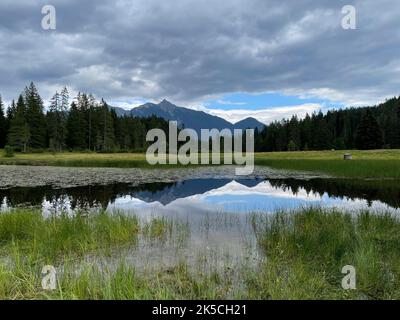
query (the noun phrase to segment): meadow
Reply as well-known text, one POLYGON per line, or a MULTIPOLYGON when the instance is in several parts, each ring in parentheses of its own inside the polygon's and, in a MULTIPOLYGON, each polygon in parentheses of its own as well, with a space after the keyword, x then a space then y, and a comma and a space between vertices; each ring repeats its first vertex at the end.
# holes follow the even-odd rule
POLYGON ((258 165, 267 166, 278 169, 292 170, 324 173, 336 177, 387 179, 400 179, 400 150, 373 150, 363 151, 357 150, 339 151, 317 151, 295 152, 257 153, 255 157, 255 163, 258 165), (353 160, 344 161, 343 156, 347 153, 352 154, 353 160))
MULTIPOLYGON (((336 177, 363 178, 386 179, 400 179, 400 150, 381 150, 359 151, 352 150, 350 151, 323 151, 289 152, 255 153, 255 164, 278 169, 323 173, 336 177), (351 153, 354 158, 350 161, 344 161, 342 156, 346 153, 351 153)), ((44 153, 29 153, 25 154, 19 153, 10 158, 4 157, 0 157, 0 165, 37 165, 50 166, 83 167, 147 168, 161 168, 174 166, 175 167, 180 165, 160 165, 152 166, 147 163, 145 154, 141 153, 92 153, 76 152, 54 153, 42 152, 44 153)))
MULTIPOLYGON (((0 299, 227 299, 231 298, 244 299, 400 299, 400 220, 388 214, 372 214, 367 212, 349 213, 311 208, 291 212, 278 212, 272 215, 252 215, 251 220, 259 249, 264 257, 255 268, 245 264, 236 266, 203 270, 198 261, 195 267, 184 259, 179 261, 171 268, 160 267, 150 272, 140 272, 121 255, 112 265, 105 265, 85 259, 89 255, 95 260, 109 255, 125 246, 135 247, 139 238, 162 242, 178 236, 175 227, 177 222, 157 218, 142 225, 135 216, 125 216, 121 213, 98 212, 88 216, 77 215, 44 217, 36 210, 20 209, 0 214, 0 299), (48 263, 54 264, 58 272, 56 290, 50 291, 41 289, 41 268, 48 263), (357 273, 356 290, 344 290, 341 286, 342 275, 341 270, 344 265, 354 265, 357 273)), ((177 240, 176 244, 178 251, 184 243, 177 240)))

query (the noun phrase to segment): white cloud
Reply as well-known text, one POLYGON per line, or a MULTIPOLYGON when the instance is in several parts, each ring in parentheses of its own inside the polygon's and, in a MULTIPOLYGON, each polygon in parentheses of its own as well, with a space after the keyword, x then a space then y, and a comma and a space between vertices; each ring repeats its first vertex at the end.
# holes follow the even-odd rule
POLYGON ((224 105, 239 106, 247 105, 247 103, 245 102, 235 102, 223 100, 219 100, 216 102, 220 105, 224 105))
POLYGON ((319 104, 310 103, 305 104, 292 106, 275 107, 256 110, 243 109, 227 110, 212 109, 205 107, 191 107, 194 109, 206 112, 211 114, 225 119, 232 123, 235 123, 246 118, 251 117, 255 118, 261 122, 267 124, 272 122, 276 120, 281 120, 284 118, 290 118, 294 115, 297 115, 298 118, 304 118, 307 113, 311 115, 313 112, 318 111, 325 107, 319 104))
MULTIPOLYGON (((354 0, 358 18, 358 30, 343 30, 340 25, 341 17, 341 5, 331 0, 302 0, 286 2, 279 0, 231 0, 222 2, 213 0, 177 0, 169 3, 156 0, 118 1, 113 3, 105 0, 52 0, 57 10, 57 31, 45 32, 40 28, 41 3, 28 0, 12 1, 0 1, 0 38, 2 45, 0 49, 0 92, 6 102, 16 98, 26 84, 33 80, 38 84, 44 99, 49 99, 53 93, 48 90, 66 85, 74 92, 88 91, 109 101, 120 101, 128 105, 136 97, 148 101, 165 97, 174 102, 186 101, 185 105, 206 101, 206 97, 238 92, 283 92, 288 91, 352 105, 373 104, 400 93, 400 65, 398 57, 400 34, 398 14, 400 7, 399 0, 364 1, 354 0)), ((275 118, 269 113, 274 109, 280 117, 281 108, 267 109, 259 114, 264 122, 275 118)), ((242 115, 237 110, 233 113, 221 112, 226 116, 232 115, 236 121, 242 115)), ((282 112, 286 117, 292 110, 286 110, 282 112)))

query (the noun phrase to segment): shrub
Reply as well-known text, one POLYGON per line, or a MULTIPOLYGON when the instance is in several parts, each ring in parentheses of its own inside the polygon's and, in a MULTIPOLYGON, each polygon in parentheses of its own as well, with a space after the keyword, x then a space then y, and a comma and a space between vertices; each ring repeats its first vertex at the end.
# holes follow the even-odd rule
POLYGON ((4 152, 4 157, 5 157, 9 158, 14 157, 14 151, 13 147, 12 147, 8 145, 6 147, 5 145, 4 152))

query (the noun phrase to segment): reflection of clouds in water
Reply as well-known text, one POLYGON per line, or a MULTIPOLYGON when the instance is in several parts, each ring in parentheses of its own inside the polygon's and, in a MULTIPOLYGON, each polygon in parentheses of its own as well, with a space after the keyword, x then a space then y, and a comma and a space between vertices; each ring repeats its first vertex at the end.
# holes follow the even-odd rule
POLYGON ((290 189, 279 188, 273 187, 269 182, 264 181, 252 187, 248 187, 235 181, 232 181, 221 187, 203 193, 177 199, 164 206, 159 202, 148 203, 130 196, 119 197, 114 203, 109 205, 109 209, 125 209, 137 210, 141 212, 153 212, 157 210, 170 212, 175 211, 196 212, 219 212, 224 211, 233 212, 272 212, 278 210, 290 210, 313 206, 320 206, 328 208, 336 208, 350 210, 356 210, 367 209, 373 211, 390 211, 398 213, 398 211, 379 201, 374 201, 370 203, 362 199, 355 199, 331 197, 326 193, 321 195, 313 192, 308 192, 303 188, 299 188, 295 195, 290 189))
MULTIPOLYGON (((341 210, 352 210, 357 211, 363 209, 378 212, 393 212, 397 215, 400 211, 378 200, 370 201, 361 198, 339 197, 329 196, 328 192, 311 191, 311 187, 298 187, 294 189, 285 185, 278 185, 273 181, 244 180, 234 181, 226 179, 196 179, 182 182, 162 188, 144 188, 133 192, 122 189, 116 193, 109 192, 102 198, 102 189, 94 191, 100 196, 96 198, 90 194, 79 197, 74 194, 61 193, 54 195, 49 194, 34 206, 43 208, 43 213, 47 216, 56 213, 66 213, 71 215, 77 212, 84 212, 106 208, 110 211, 121 210, 141 215, 157 216, 166 214, 171 215, 178 214, 202 215, 206 213, 227 212, 231 213, 272 212, 279 210, 293 210, 308 207, 314 207, 337 208, 341 210)), ((1 210, 5 210, 10 207, 20 205, 15 201, 9 204, 6 197, 0 200, 1 210)), ((22 202, 21 206, 30 206, 30 203, 22 202)))
POLYGON ((0 198, 1 202, 0 200, 0 210, 6 210, 8 207, 6 201, 6 197, 2 197, 4 198, 0 198))
POLYGON ((129 196, 124 196, 116 199, 113 204, 117 209, 117 207, 122 209, 125 207, 128 209, 132 208, 132 206, 139 208, 144 207, 142 208, 152 207, 163 206, 158 202, 154 202, 148 203, 142 200, 129 196))
POLYGON ((298 199, 318 199, 321 197, 316 193, 310 192, 309 194, 305 189, 301 189, 294 195, 290 190, 286 190, 282 188, 276 188, 266 181, 261 182, 253 187, 248 187, 235 181, 233 181, 220 188, 206 192, 204 195, 207 196, 212 195, 210 196, 227 195, 225 194, 234 195, 249 195, 247 194, 256 195, 269 195, 270 197, 285 198, 291 198, 295 197, 298 199))

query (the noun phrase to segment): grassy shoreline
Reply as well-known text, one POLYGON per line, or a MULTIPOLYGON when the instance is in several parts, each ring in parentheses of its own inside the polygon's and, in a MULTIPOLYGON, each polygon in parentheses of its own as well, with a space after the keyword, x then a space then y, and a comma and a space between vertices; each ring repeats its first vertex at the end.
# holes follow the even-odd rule
MULTIPOLYGON (((255 154, 255 165, 266 166, 277 169, 291 170, 309 172, 316 172, 329 175, 336 177, 353 178, 394 179, 400 179, 400 150, 375 150, 371 151, 326 151, 259 153, 255 154), (353 155, 353 161, 343 161, 343 154, 348 152, 353 155)), ((146 160, 145 154, 131 153, 121 153, 105 154, 72 152, 55 154, 49 153, 16 154, 13 158, 0 157, 0 165, 22 165, 45 166, 78 167, 101 167, 124 168, 161 168, 183 167, 179 165, 159 165, 153 166, 148 164, 146 160)))
POLYGON ((312 208, 270 215, 253 215, 251 220, 258 240, 258 246, 265 256, 256 269, 244 266, 232 269, 214 270, 210 272, 194 272, 185 260, 179 261, 174 267, 167 270, 161 268, 150 273, 139 274, 134 265, 127 263, 122 255, 113 267, 103 266, 87 262, 84 258, 84 253, 100 257, 107 254, 107 248, 116 248, 129 243, 134 246, 138 234, 164 242, 165 238, 177 236, 168 222, 159 220, 151 221, 142 227, 138 226, 136 218, 119 215, 103 213, 84 218, 79 216, 42 218, 37 211, 25 209, 0 214, 0 299, 232 299, 400 299, 400 220, 388 214, 374 214, 366 212, 350 213, 312 208), (50 264, 58 260, 56 267, 58 274, 56 291, 46 291, 41 288, 41 269, 44 264, 50 264), (356 269, 357 289, 348 291, 341 289, 341 279, 345 276, 340 272, 344 265, 353 265, 356 269), (242 285, 234 281, 239 277, 242 285))

